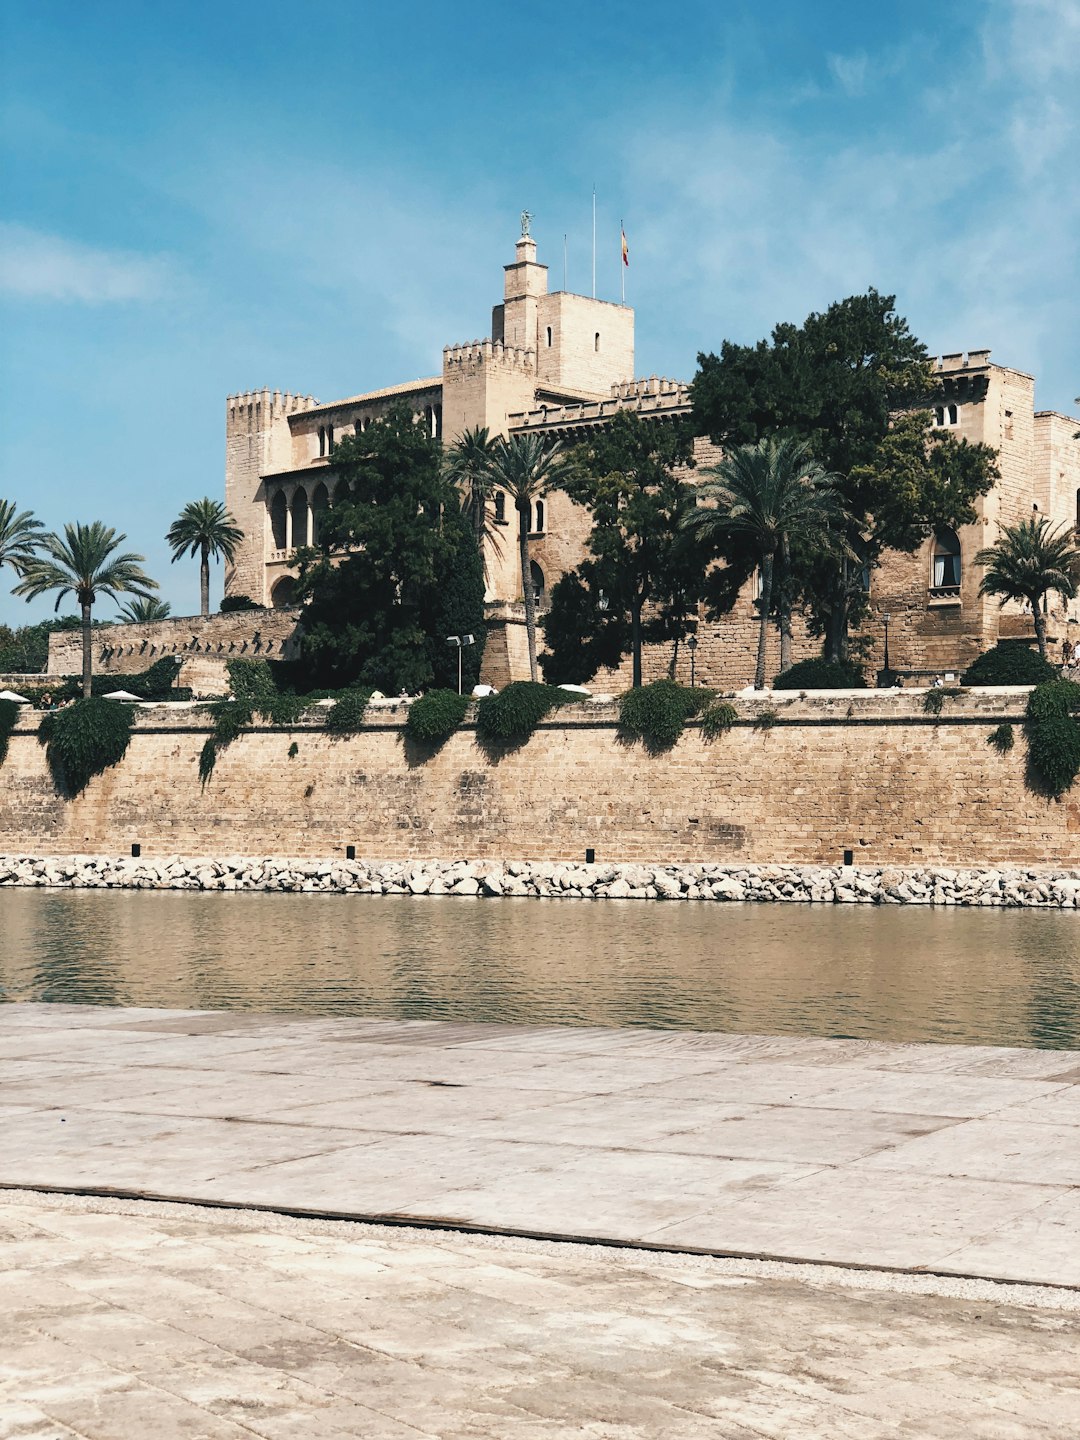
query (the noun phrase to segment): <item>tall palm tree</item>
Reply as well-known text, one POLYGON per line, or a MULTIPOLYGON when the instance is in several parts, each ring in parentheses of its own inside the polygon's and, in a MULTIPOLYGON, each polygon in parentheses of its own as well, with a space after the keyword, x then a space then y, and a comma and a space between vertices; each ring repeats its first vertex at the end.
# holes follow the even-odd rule
POLYGON ((478 550, 482 552, 486 529, 486 506, 492 490, 490 471, 494 442, 486 425, 464 430, 446 453, 445 470, 448 478, 462 491, 462 506, 471 520, 478 550))
POLYGON ((6 563, 20 575, 29 560, 33 557, 39 538, 35 532, 42 530, 42 523, 36 520, 29 511, 17 513, 14 501, 0 500, 0 569, 6 563))
POLYGON ((811 457, 805 444, 797 440, 767 437, 755 444, 738 448, 707 472, 698 494, 713 504, 693 510, 684 522, 721 550, 726 537, 742 536, 756 553, 762 585, 758 603, 760 618, 754 689, 764 689, 767 628, 773 604, 774 578, 778 559, 784 569, 792 547, 804 550, 836 545, 835 530, 844 513, 831 475, 811 457))
POLYGON ((170 603, 154 597, 137 597, 120 608, 118 617, 122 623, 151 623, 169 618, 171 611, 170 603))
POLYGON ((493 445, 489 471, 491 488, 504 490, 514 502, 518 518, 518 542, 521 579, 525 610, 531 680, 536 681, 538 677, 536 650, 536 602, 528 546, 529 520, 534 502, 564 484, 574 473, 575 467, 564 455, 558 443, 551 445, 536 433, 497 438, 493 445))
POLYGON ((173 552, 172 558, 173 564, 187 553, 200 555, 200 586, 201 616, 209 616, 209 557, 222 558, 231 565, 244 532, 238 527, 223 503, 207 497, 201 500, 189 502, 167 532, 166 539, 173 552))
POLYGON ((141 568, 145 557, 132 553, 114 553, 127 538, 98 520, 88 525, 70 523, 64 527, 64 537, 49 532, 41 537, 36 555, 22 565, 22 578, 13 591, 31 600, 53 589, 58 590, 56 610, 66 594, 72 593, 80 605, 82 622, 82 680, 84 696, 90 697, 92 672, 91 629, 92 607, 100 593, 114 598, 121 594, 147 595, 159 587, 141 568))
POLYGON ((998 597, 1002 605, 1011 600, 1027 600, 1031 606, 1040 656, 1047 659, 1046 618, 1043 603, 1047 594, 1056 593, 1067 602, 1077 595, 1077 576, 1080 571, 1080 553, 1074 545, 1075 531, 1069 527, 1052 528, 1047 518, 1034 516, 1011 526, 1003 526, 996 544, 976 552, 975 563, 989 567, 980 582, 979 595, 998 597))

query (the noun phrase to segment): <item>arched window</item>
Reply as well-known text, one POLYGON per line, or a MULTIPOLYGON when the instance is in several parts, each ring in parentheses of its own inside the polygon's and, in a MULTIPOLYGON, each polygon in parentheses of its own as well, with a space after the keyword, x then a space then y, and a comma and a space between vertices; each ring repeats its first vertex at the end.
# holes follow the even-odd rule
POLYGON ((945 414, 944 407, 940 406, 935 409, 935 424, 938 426, 943 426, 945 422, 945 414))
POLYGON ((600 351, 600 332, 595 332, 594 337, 594 351, 599 354, 600 351))
POLYGON ((506 496, 504 491, 500 490, 496 490, 494 494, 494 518, 497 523, 505 523, 505 508, 506 496))
POLYGON ((530 561, 530 570, 534 594, 537 605, 544 606, 546 602, 545 578, 542 569, 535 561, 530 561))
POLYGON ((443 435, 443 409, 441 404, 436 404, 434 408, 435 424, 434 434, 436 439, 441 439, 443 435))
POLYGON ((545 525, 545 505, 543 500, 537 500, 533 508, 531 528, 532 533, 540 533, 544 531, 545 525))
POLYGON ((552 345, 553 341, 553 331, 551 326, 546 326, 546 344, 549 349, 552 345))
POLYGON ((319 439, 319 457, 325 456, 326 452, 326 431, 324 427, 319 427, 318 435, 319 439))
POLYGON ((285 576, 278 581, 273 588, 271 595, 271 604, 274 609, 290 608, 294 604, 295 586, 296 582, 292 576, 285 576))
POLYGON ((304 487, 299 487, 294 493, 291 504, 292 530, 292 543, 295 548, 309 544, 308 519, 308 498, 304 487))
POLYGON ((287 503, 284 491, 279 488, 272 497, 270 508, 270 514, 273 548, 281 550, 287 547, 287 503))
POLYGON ((332 453, 335 447, 334 430, 333 424, 330 424, 327 431, 328 453, 332 453))
POLYGON ((312 543, 316 545, 321 544, 323 537, 324 521, 325 513, 329 507, 329 494, 325 483, 320 483, 316 488, 313 494, 311 507, 312 513, 312 543))
POLYGON ((958 408, 956 404, 950 404, 948 407, 948 422, 950 426, 954 426, 958 424, 958 408))
POLYGON ((935 531, 932 552, 931 594, 959 594, 961 578, 961 550, 959 538, 953 529, 942 528, 935 531))

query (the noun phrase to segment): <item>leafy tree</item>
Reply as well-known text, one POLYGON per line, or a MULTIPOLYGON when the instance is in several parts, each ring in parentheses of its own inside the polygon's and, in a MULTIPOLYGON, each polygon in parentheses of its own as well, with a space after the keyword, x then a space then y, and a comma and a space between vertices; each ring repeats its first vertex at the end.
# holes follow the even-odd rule
POLYGON ((975 519, 974 501, 998 478, 994 451, 932 427, 930 408, 939 389, 924 348, 895 309, 895 298, 870 290, 810 315, 801 327, 788 323, 775 326, 770 339, 747 346, 724 342, 720 354, 701 354, 692 392, 696 429, 727 448, 754 443, 772 433, 803 439, 815 459, 834 476, 848 521, 845 552, 816 557, 793 575, 793 589, 807 598, 814 627, 825 636, 826 659, 846 660, 849 627, 865 611, 866 598, 861 576, 865 565, 873 566, 885 548, 912 552, 938 526, 958 527, 975 519))
POLYGON ((305 599, 302 685, 344 687, 358 682, 388 691, 416 690, 433 679, 432 647, 446 642, 433 631, 442 621, 443 587, 463 530, 446 522, 460 512, 457 496, 443 470, 439 445, 401 404, 358 436, 345 437, 335 448, 332 468, 340 480, 334 507, 326 513, 321 553, 313 549, 300 553, 301 575, 297 597, 305 599))
POLYGON ((39 539, 37 533, 43 526, 27 511, 17 513, 15 502, 0 499, 0 568, 7 564, 19 574, 23 572, 26 564, 34 555, 39 539))
POLYGON ((463 693, 469 694, 479 678, 485 645, 484 597, 485 589, 482 554, 476 549, 474 532, 466 515, 460 511, 448 510, 444 517, 444 534, 449 548, 438 566, 439 579, 428 624, 427 644, 433 685, 456 690, 458 681, 458 651, 447 643, 447 636, 472 634, 475 642, 461 651, 463 693))
POLYGON ((536 434, 524 434, 496 439, 490 463, 491 487, 503 489, 514 502, 518 518, 518 543, 521 580, 525 609, 531 681, 537 682, 536 607, 528 544, 529 520, 533 504, 552 490, 565 489, 574 472, 574 465, 567 459, 558 443, 552 445, 536 434))
MULTIPOLYGON (((74 614, 12 629, 6 626, 0 626, 0 673, 41 674, 47 670, 49 647, 49 635, 55 631, 68 631, 81 628, 81 619, 74 614)), ((94 621, 96 627, 100 622, 94 621)))
POLYGON ((845 518, 830 474, 809 456, 805 443, 792 439, 766 438, 756 444, 740 446, 710 471, 699 492, 709 504, 688 514, 685 524, 713 546, 720 555, 731 537, 744 537, 754 553, 761 573, 760 618, 754 688, 764 689, 768 621, 772 610, 774 577, 778 556, 786 573, 793 553, 816 554, 833 547, 835 529, 845 518))
POLYGON ((121 607, 117 616, 124 623, 151 623, 169 618, 172 609, 169 603, 156 597, 137 597, 121 607))
POLYGON ((615 665, 626 652, 632 656, 632 684, 642 685, 642 640, 681 637, 694 625, 690 613, 703 591, 704 555, 682 524, 695 505, 694 488, 676 475, 676 467, 692 465, 693 439, 688 426, 659 424, 628 412, 619 412, 610 424, 595 430, 575 454, 576 466, 561 486, 571 498, 589 510, 594 524, 587 545, 592 558, 556 585, 545 633, 552 654, 545 658, 545 677, 589 679, 601 664, 615 665))
POLYGON ((120 594, 147 595, 159 587, 141 568, 145 557, 129 552, 115 553, 127 537, 98 521, 86 525, 79 523, 65 525, 63 537, 49 532, 41 537, 36 554, 22 565, 22 578, 13 591, 31 600, 51 590, 58 590, 56 609, 66 594, 72 593, 80 605, 82 637, 82 684, 84 697, 90 697, 92 676, 92 607, 100 593, 115 599, 120 594))
POLYGON ((471 524, 477 550, 482 553, 485 541, 492 539, 494 533, 487 522, 487 506, 492 490, 491 465, 494 449, 494 442, 487 427, 476 427, 464 431, 448 450, 445 461, 447 477, 461 490, 463 508, 471 524))
POLYGON ((210 558, 223 558, 227 564, 233 563, 237 549, 243 538, 243 532, 237 525, 223 503, 207 497, 201 500, 189 502, 171 526, 165 537, 172 551, 173 564, 185 554, 200 555, 200 612, 203 617, 209 616, 209 572, 210 558))
POLYGON ((1047 661, 1046 618, 1043 603, 1047 594, 1056 593, 1067 602, 1077 595, 1077 576, 1080 571, 1080 553, 1074 545, 1074 531, 1070 528, 1052 528, 1046 518, 1033 516, 1013 526, 1003 526, 995 544, 976 553, 975 563, 988 567, 980 583, 979 594, 998 597, 1002 605, 1010 601, 1027 601, 1031 607, 1040 656, 1047 661))

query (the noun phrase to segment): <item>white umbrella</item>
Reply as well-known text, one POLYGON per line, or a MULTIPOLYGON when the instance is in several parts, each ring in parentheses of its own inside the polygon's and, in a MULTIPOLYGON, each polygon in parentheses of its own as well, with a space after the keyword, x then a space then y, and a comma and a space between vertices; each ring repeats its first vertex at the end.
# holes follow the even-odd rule
POLYGON ((473 687, 472 694, 475 697, 484 698, 498 693, 494 687, 486 684, 478 684, 473 687))
POLYGON ((592 693, 585 687, 573 684, 562 684, 557 687, 563 691, 588 697, 592 693))
POLYGON ((123 690, 106 693, 102 698, 112 700, 126 702, 139 702, 142 697, 123 690))
POLYGON ((12 701, 19 704, 30 704, 31 702, 28 698, 9 690, 0 691, 0 700, 12 701))

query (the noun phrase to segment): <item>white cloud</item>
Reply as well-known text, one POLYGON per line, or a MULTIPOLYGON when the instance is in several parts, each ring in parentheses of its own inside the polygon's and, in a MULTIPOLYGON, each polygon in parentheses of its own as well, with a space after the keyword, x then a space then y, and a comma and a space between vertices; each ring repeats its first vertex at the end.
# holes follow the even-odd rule
POLYGON ((828 68, 841 91, 849 97, 861 97, 866 93, 869 64, 869 58, 865 52, 859 52, 851 55, 831 54, 827 57, 828 68))
POLYGON ((164 295, 169 288, 170 265, 164 258, 96 249, 17 224, 0 222, 0 293, 24 299, 93 304, 154 300, 164 295))

